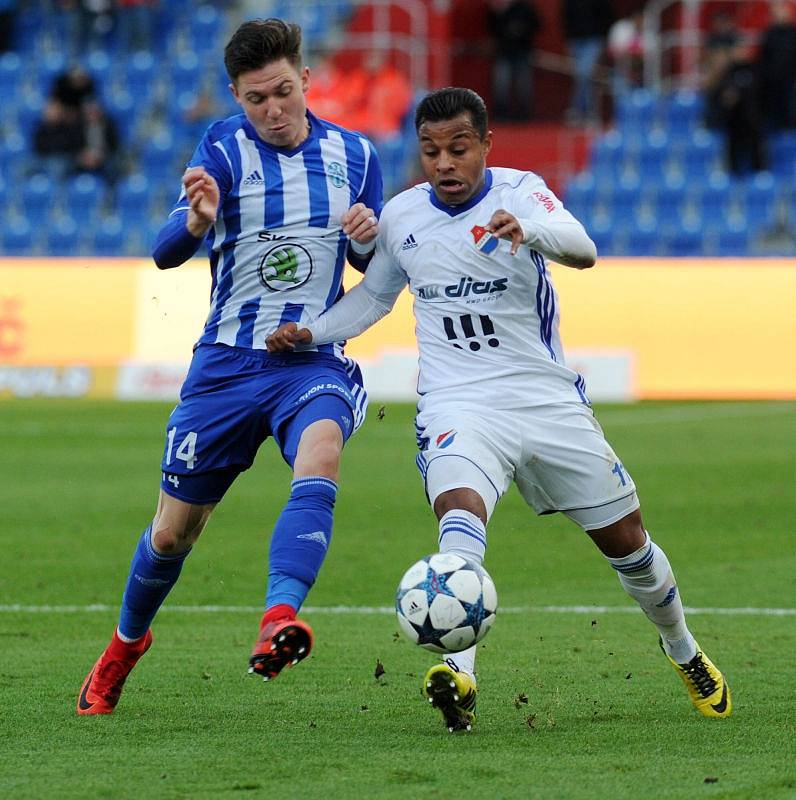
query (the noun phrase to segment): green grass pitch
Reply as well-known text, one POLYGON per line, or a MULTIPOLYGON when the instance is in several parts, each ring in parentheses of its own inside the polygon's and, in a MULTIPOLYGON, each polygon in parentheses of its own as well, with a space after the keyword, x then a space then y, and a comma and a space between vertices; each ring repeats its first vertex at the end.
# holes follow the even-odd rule
POLYGON ((697 639, 730 679, 736 711, 729 720, 704 720, 690 707, 684 688, 657 648, 655 629, 637 612, 588 538, 561 516, 536 518, 512 489, 493 516, 487 565, 496 582, 503 611, 480 650, 478 723, 472 734, 450 736, 420 698, 420 678, 435 658, 398 637, 395 616, 377 610, 391 605, 396 582, 410 562, 435 549, 436 530, 414 466, 412 407, 388 403, 381 421, 374 412, 346 450, 331 553, 308 601, 317 644, 310 659, 268 685, 245 674, 264 590, 268 535, 288 491, 289 473, 270 442, 218 509, 154 626, 155 644, 132 674, 117 711, 110 717, 78 718, 74 708, 79 684, 110 636, 134 544, 154 510, 167 405, 7 400, 0 403, 0 796, 6 798, 270 798, 274 796, 340 798, 525 798, 559 800, 686 798, 777 800, 796 797, 796 649, 794 517, 796 403, 708 403, 605 406, 596 410, 609 439, 638 483, 646 524, 672 561, 697 639), (790 614, 740 613, 745 608, 791 610, 790 614))

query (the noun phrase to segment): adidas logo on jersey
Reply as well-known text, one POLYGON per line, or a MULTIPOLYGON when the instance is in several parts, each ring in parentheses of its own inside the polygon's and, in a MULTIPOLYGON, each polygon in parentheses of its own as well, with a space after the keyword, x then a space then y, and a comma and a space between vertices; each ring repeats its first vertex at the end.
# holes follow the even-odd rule
POLYGON ((401 248, 403 252, 404 251, 414 248, 418 246, 413 234, 410 234, 404 241, 401 248))
POLYGON ((264 180, 258 170, 254 170, 243 182, 243 185, 249 186, 258 185, 264 185, 264 180))

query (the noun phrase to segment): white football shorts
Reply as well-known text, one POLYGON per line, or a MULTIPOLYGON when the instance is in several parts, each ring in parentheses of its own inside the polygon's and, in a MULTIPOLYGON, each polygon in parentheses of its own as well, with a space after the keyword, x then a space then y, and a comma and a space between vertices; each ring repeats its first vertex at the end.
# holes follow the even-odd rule
POLYGON ((606 440, 602 430, 588 405, 573 402, 518 410, 464 409, 447 405, 438 409, 426 407, 415 419, 421 451, 417 460, 431 506, 440 494, 455 488, 471 488, 483 497, 489 517, 513 480, 527 503, 539 514, 562 512, 585 530, 596 530, 619 520, 639 507, 635 484, 606 440))

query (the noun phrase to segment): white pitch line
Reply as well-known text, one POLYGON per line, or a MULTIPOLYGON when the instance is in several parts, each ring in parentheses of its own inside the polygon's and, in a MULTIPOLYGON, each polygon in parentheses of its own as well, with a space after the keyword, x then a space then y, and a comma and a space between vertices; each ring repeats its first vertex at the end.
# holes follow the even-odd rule
MULTIPOLYGON (((527 614, 542 613, 587 615, 592 614, 641 613, 637 606, 617 606, 549 605, 538 606, 503 607, 498 609, 500 614, 527 614)), ((6 604, 0 606, 0 613, 59 614, 106 613, 118 611, 118 606, 105 604, 69 605, 40 605, 6 604)), ((733 608, 707 607, 685 607, 686 613, 694 615, 761 616, 787 617, 796 616, 796 608, 737 607, 733 608)), ((205 605, 167 605, 163 606, 162 611, 189 614, 245 613, 250 614, 262 613, 262 606, 205 605)), ((324 615, 386 615, 395 613, 394 607, 382 606, 305 606, 302 613, 324 615)))

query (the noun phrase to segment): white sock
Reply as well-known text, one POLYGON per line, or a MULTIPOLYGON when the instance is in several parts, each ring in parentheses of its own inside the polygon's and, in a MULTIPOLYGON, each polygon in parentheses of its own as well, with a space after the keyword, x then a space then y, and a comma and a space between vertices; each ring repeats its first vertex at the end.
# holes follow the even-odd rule
MULTIPOLYGON (((458 509, 447 512, 439 521, 439 552, 456 554, 465 559, 481 565, 484 559, 486 544, 486 530, 481 518, 467 511, 458 509)), ((475 660, 477 645, 463 651, 444 655, 442 659, 455 669, 466 673, 474 678, 475 672, 475 660)))
POLYGON ((696 655, 697 649, 695 641, 686 624, 681 598, 668 560, 664 552, 647 535, 645 544, 638 550, 625 557, 607 559, 618 573, 620 582, 627 593, 637 601, 645 614, 656 627, 661 635, 664 647, 669 656, 678 663, 686 663, 696 655))

